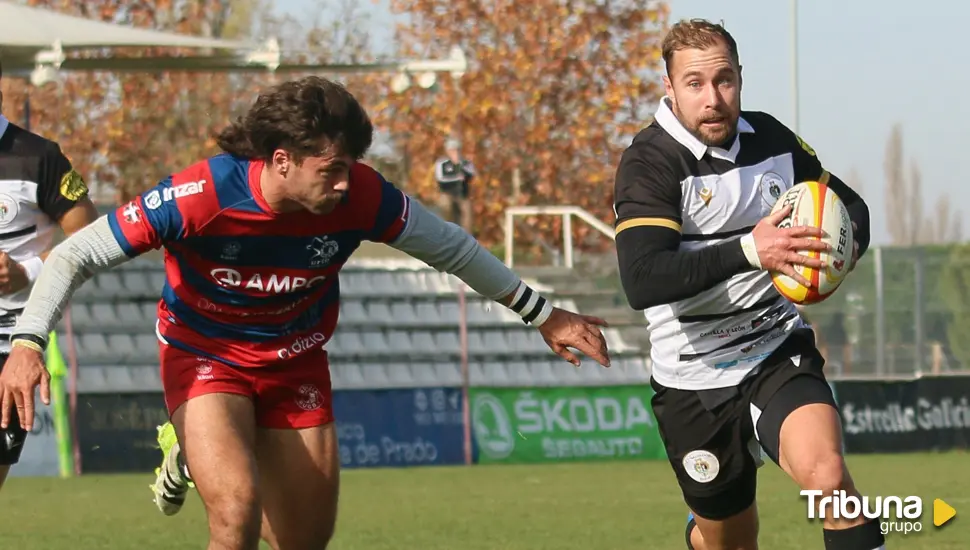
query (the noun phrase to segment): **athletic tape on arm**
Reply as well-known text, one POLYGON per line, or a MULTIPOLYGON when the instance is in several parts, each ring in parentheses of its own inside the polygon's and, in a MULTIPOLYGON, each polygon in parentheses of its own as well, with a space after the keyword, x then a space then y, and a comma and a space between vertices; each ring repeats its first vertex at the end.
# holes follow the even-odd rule
POLYGON ((391 246, 441 271, 454 274, 479 294, 494 300, 507 296, 516 289, 520 281, 519 277, 459 226, 445 221, 427 210, 412 196, 410 204, 410 213, 407 225, 398 238, 391 246))
POLYGON ((48 257, 33 288, 28 301, 13 333, 34 335, 45 340, 61 316, 73 293, 88 279, 98 272, 106 270, 123 263, 128 259, 112 232, 106 216, 102 216, 94 222, 80 230, 54 248, 48 257))

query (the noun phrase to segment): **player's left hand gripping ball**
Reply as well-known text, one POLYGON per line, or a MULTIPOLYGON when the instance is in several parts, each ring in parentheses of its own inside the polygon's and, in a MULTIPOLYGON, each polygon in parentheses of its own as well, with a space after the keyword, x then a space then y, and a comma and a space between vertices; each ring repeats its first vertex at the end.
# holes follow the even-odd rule
POLYGON ((548 346, 558 355, 578 367, 581 363, 579 357, 567 348, 576 349, 595 360, 604 367, 609 367, 610 363, 607 343, 602 332, 598 327, 608 327, 607 321, 596 317, 576 314, 555 307, 549 318, 538 328, 548 346))

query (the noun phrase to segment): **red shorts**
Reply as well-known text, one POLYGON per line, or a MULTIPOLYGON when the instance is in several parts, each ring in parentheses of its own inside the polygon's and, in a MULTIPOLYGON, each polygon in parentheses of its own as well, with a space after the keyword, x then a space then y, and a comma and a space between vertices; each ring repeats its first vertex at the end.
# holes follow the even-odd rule
POLYGON ((327 353, 321 350, 312 351, 278 364, 256 368, 239 368, 160 343, 161 374, 165 400, 169 415, 188 400, 201 395, 216 393, 230 393, 249 397, 255 405, 257 426, 273 429, 300 429, 324 425, 333 421, 331 381, 327 353))

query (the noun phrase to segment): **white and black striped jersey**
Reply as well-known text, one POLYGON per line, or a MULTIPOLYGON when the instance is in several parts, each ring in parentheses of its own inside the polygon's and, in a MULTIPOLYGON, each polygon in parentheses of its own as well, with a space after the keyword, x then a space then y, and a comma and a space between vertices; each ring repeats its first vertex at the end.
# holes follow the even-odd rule
MULTIPOLYGON (((614 202, 617 234, 635 227, 656 225, 680 232, 679 251, 690 252, 740 238, 769 213, 778 197, 796 182, 829 178, 811 148, 775 118, 763 112, 742 112, 737 134, 729 149, 705 146, 681 125, 664 98, 660 103, 653 123, 641 131, 624 153, 617 174, 614 202)), ((644 309, 650 338, 654 379, 663 386, 692 390, 738 385, 795 328, 807 326, 792 303, 776 292, 768 272, 749 268, 730 271, 735 274, 690 297, 644 309)))
MULTIPOLYGON (((58 220, 88 193, 85 183, 57 144, 13 124, 0 114, 0 249, 18 262, 38 256, 50 247, 58 229, 58 220)), ((22 310, 31 291, 28 287, 13 294, 0 296, 0 353, 9 353, 9 335, 16 323, 16 317, 22 310)))

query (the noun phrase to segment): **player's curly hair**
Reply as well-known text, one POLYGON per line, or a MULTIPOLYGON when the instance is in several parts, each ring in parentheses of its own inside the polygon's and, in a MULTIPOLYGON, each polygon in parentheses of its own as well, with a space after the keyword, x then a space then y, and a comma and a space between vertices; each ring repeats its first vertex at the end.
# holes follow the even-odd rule
POLYGON ((269 160, 276 149, 283 149, 292 154, 297 163, 309 157, 321 154, 321 142, 324 137, 342 152, 360 160, 372 144, 374 128, 371 120, 357 99, 340 84, 320 77, 310 76, 299 80, 284 82, 261 94, 245 116, 241 117, 219 133, 217 143, 224 152, 243 158, 269 160))

